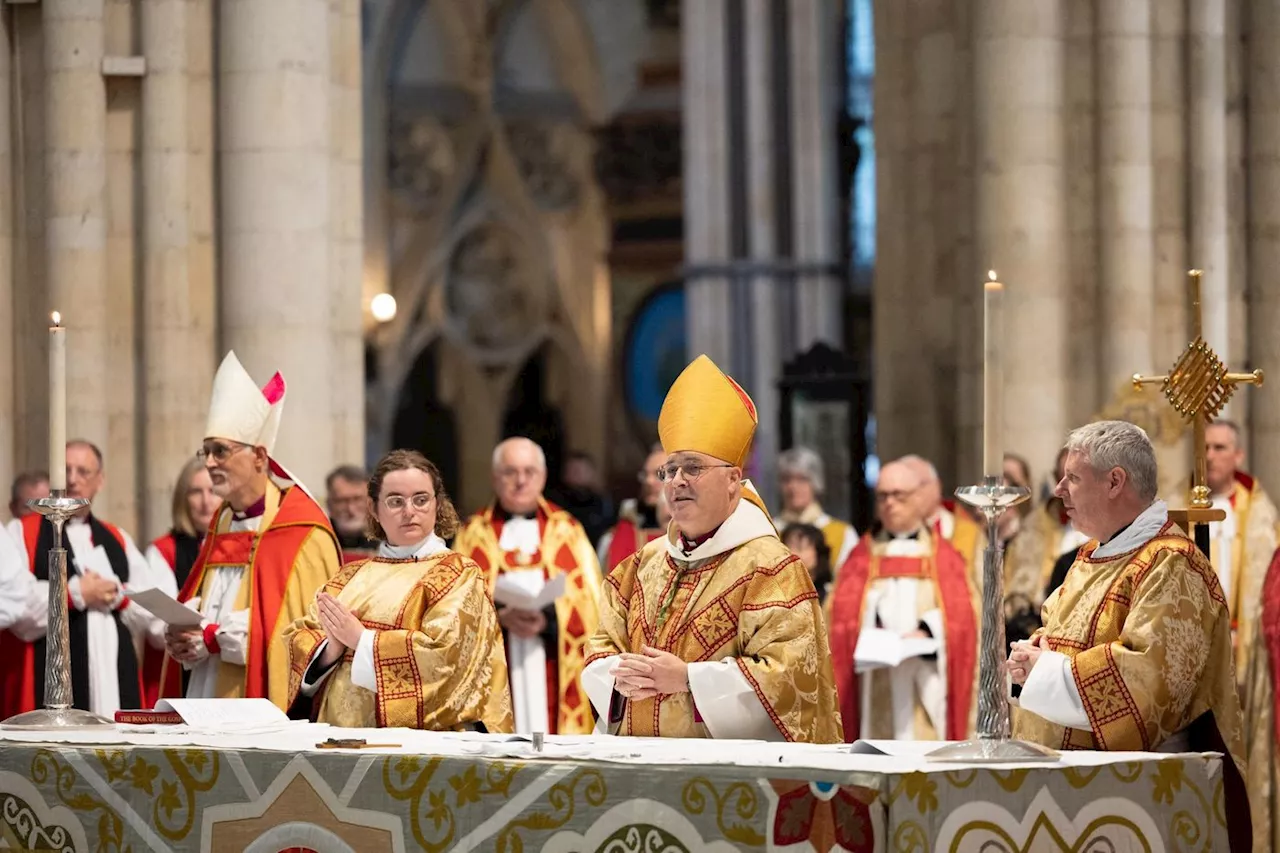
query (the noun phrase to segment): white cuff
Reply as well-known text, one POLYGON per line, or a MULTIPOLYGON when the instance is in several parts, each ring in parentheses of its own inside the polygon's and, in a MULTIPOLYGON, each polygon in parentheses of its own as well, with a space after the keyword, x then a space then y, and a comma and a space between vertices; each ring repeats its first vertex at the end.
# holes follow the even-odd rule
POLYGON ((67 586, 69 595, 73 606, 77 610, 82 612, 86 610, 86 605, 81 590, 80 575, 73 575, 68 579, 67 586))
POLYGON ((595 710, 597 719, 596 734, 608 734, 610 727, 609 719, 615 682, 612 670, 618 659, 619 655, 611 655, 594 661, 586 666, 581 677, 582 684, 595 710))
POLYGON ((696 710, 712 737, 723 739, 750 739, 780 741, 785 739, 761 703, 752 686, 743 675, 735 658, 731 657, 718 661, 688 663, 687 670, 690 690, 696 710))
POLYGON ((244 610, 230 612, 219 624, 216 636, 220 658, 226 663, 243 666, 246 662, 246 649, 248 644, 249 622, 249 610, 244 610))
POLYGON ((376 694, 377 690, 377 677, 374 658, 374 646, 376 639, 375 631, 371 629, 364 629, 354 652, 351 673, 351 680, 354 685, 365 689, 376 694))
POLYGON ((1082 730, 1091 730, 1091 724, 1072 674, 1070 658, 1060 653, 1052 651, 1043 651, 1024 683, 1019 699, 1020 707, 1056 724, 1082 730))

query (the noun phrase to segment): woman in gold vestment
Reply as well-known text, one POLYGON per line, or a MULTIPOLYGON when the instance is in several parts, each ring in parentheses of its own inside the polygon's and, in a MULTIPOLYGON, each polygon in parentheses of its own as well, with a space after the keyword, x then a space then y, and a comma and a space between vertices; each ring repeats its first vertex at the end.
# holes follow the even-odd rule
POLYGON ((435 465, 415 451, 395 450, 379 462, 369 482, 369 536, 382 542, 375 557, 349 564, 320 590, 307 615, 285 630, 290 649, 290 713, 345 727, 404 727, 437 730, 478 729, 491 732, 511 732, 512 716, 502 635, 483 573, 474 562, 448 549, 443 540, 454 533, 459 521, 435 465))

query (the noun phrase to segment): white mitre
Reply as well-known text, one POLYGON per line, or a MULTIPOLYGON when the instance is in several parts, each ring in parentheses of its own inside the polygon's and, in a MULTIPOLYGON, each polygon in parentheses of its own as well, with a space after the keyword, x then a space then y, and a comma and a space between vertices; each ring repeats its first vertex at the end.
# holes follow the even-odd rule
POLYGON ((239 361, 233 350, 223 360, 214 379, 209 412, 204 437, 225 439, 248 445, 265 447, 269 457, 273 452, 282 413, 286 390, 284 379, 278 372, 260 389, 239 361))
POLYGON ((297 484, 310 496, 309 491, 273 456, 286 394, 286 382, 278 371, 261 389, 244 368, 233 351, 229 351, 220 366, 214 379, 209 412, 204 437, 229 440, 252 446, 261 446, 266 450, 270 461, 269 472, 273 481, 282 489, 297 484))

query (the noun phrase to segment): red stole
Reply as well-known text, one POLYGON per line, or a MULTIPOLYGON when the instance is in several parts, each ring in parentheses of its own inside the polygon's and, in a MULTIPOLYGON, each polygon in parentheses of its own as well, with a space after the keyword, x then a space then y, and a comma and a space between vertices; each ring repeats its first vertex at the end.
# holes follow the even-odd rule
MULTIPOLYGON (((275 630, 285 592, 299 551, 312 530, 321 529, 333 536, 327 515, 301 488, 294 486, 282 492, 279 507, 265 530, 216 533, 216 527, 226 504, 216 512, 197 559, 179 595, 179 600, 185 602, 197 596, 202 589, 207 569, 222 566, 248 566, 244 579, 250 583, 249 602, 250 618, 245 680, 244 698, 268 698, 267 655, 269 632, 275 630)), ((181 697, 181 680, 178 666, 169 664, 161 690, 162 697, 181 697)))
POLYGON ((872 557, 870 536, 863 536, 841 569, 831 596, 830 643, 846 741, 853 742, 860 737, 860 700, 858 678, 855 672, 855 649, 860 632, 866 590, 870 582, 878 578, 913 577, 932 580, 945 627, 947 698, 946 739, 963 740, 967 735, 977 656, 978 624, 967 579, 965 561, 950 543, 936 536, 932 538, 935 550, 931 557, 872 557))
MULTIPOLYGON (((8 630, 0 631, 0 673, 0 721, 15 715, 35 710, 43 697, 35 697, 35 662, 34 644, 25 642, 8 630)), ((33 514, 22 518, 23 541, 26 551, 29 571, 35 574, 35 561, 41 524, 44 516, 33 514)), ((125 540, 118 528, 106 522, 99 521, 119 542, 125 549, 125 540)), ((64 532, 63 545, 68 551, 68 579, 71 575, 70 560, 70 547, 64 532)), ((44 666, 45 662, 40 660, 39 665, 44 666)))
POLYGON ((638 551, 645 545, 662 535, 664 531, 657 529, 640 529, 632 520, 620 519, 615 526, 606 557, 606 565, 601 567, 606 575, 620 563, 638 551))
POLYGON ((1260 612, 1261 631, 1268 658, 1273 695, 1275 735, 1280 742, 1280 548, 1274 555, 1264 582, 1260 612))

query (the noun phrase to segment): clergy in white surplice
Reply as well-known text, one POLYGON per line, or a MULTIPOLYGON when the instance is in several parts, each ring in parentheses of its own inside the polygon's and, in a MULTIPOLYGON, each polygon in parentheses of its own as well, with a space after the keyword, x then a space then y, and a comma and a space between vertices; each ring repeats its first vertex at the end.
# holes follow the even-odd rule
POLYGON ((523 733, 587 734, 596 724, 582 681, 586 643, 598 623, 597 598, 602 579, 595 549, 576 518, 543 498, 547 470, 544 451, 530 439, 517 437, 500 442, 493 455, 494 504, 469 518, 454 542, 454 550, 475 561, 486 574, 490 591, 498 607, 507 656, 516 732, 523 733), (524 609, 504 599, 504 589, 517 589, 530 596, 538 596, 548 583, 564 583, 564 591, 540 609, 524 609))
MULTIPOLYGON (((128 533, 92 514, 92 503, 64 527, 64 544, 68 551, 68 620, 72 685, 75 707, 110 718, 120 709, 140 706, 140 675, 134 642, 136 637, 153 644, 163 643, 152 614, 129 600, 128 590, 159 587, 172 595, 177 593, 171 578, 153 577, 150 567, 128 533)), ((0 719, 40 707, 43 703, 45 675, 45 639, 48 617, 48 555, 53 543, 52 525, 38 514, 11 521, 8 531, 32 580, 25 611, 0 638, 0 670, 4 694, 0 695, 0 719)), ((104 484, 103 457, 99 449, 88 441, 69 441, 66 451, 67 495, 92 500, 104 484)))
POLYGON ((831 646, 846 738, 964 740, 972 729, 976 712, 977 644, 978 640, 977 595, 964 560, 956 549, 926 524, 927 503, 918 498, 928 483, 911 464, 899 460, 882 468, 875 492, 879 532, 863 537, 840 572, 829 600, 831 646), (900 653, 904 654, 899 664, 885 665, 900 653))

